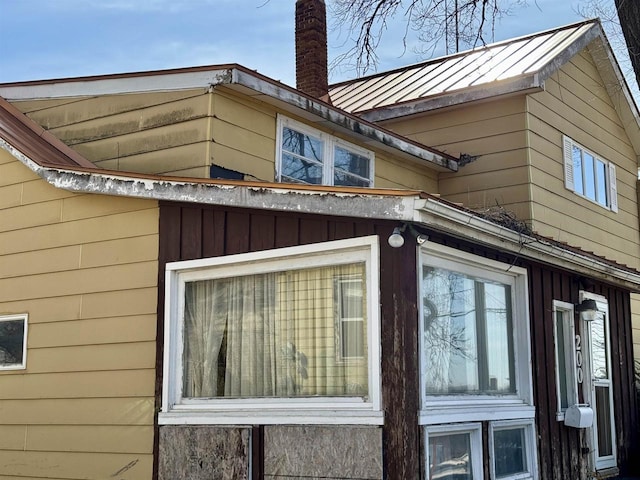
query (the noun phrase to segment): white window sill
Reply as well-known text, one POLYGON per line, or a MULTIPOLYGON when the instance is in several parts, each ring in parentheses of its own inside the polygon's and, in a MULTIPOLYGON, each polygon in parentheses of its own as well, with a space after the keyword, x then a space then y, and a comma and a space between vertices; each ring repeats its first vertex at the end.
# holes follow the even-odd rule
POLYGON ((25 370, 27 366, 23 365, 3 365, 5 366, 0 366, 0 372, 4 371, 8 371, 25 370))
POLYGON ((496 403, 488 405, 480 405, 470 402, 463 405, 449 406, 451 405, 431 406, 422 409, 419 413, 419 423, 422 425, 431 425, 435 424, 480 421, 488 421, 535 418, 535 407, 520 403, 514 404, 502 404, 496 403))
POLYGON ((160 412, 158 418, 158 425, 187 425, 191 424, 214 425, 276 425, 280 424, 287 425, 383 425, 384 421, 383 411, 341 411, 319 410, 273 411, 213 411, 203 409, 199 410, 160 412))

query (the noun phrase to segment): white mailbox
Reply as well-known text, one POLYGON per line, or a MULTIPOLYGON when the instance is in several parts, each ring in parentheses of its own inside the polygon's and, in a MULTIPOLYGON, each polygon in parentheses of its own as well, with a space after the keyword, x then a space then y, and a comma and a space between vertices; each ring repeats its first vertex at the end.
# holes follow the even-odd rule
POLYGON ((593 409, 587 404, 576 404, 567 408, 564 421, 565 425, 576 428, 587 428, 592 426, 594 415, 593 409))

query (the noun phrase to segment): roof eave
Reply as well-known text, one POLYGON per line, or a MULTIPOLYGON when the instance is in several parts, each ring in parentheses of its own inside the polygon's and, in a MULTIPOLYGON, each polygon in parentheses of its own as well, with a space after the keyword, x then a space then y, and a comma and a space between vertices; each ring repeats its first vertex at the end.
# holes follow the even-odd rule
POLYGON ((418 221, 431 228, 493 248, 508 252, 515 255, 558 267, 628 289, 634 292, 640 292, 640 272, 629 268, 622 268, 611 263, 561 246, 545 239, 524 234, 484 219, 478 216, 434 199, 426 199, 418 215, 418 221))
POLYGON ((395 119, 402 117, 430 112, 439 109, 488 99, 500 96, 529 93, 538 91, 543 87, 537 74, 530 74, 512 79, 495 82, 461 90, 443 93, 439 95, 384 107, 362 112, 357 112, 358 116, 370 122, 378 122, 395 119))
POLYGON ((454 158, 362 120, 322 101, 303 94, 294 89, 239 65, 228 65, 132 74, 124 74, 40 82, 29 82, 0 85, 0 95, 11 101, 37 99, 142 93, 164 91, 198 89, 210 89, 217 86, 224 86, 239 89, 245 94, 295 113, 309 120, 357 138, 397 157, 420 163, 426 163, 437 171, 457 171, 459 162, 454 158))
POLYGON ((399 135, 371 124, 354 115, 349 114, 324 102, 299 93, 280 84, 268 81, 256 75, 241 69, 234 69, 232 84, 244 87, 251 92, 244 91, 244 93, 254 98, 265 101, 276 100, 286 109, 287 106, 306 112, 305 118, 318 124, 353 135, 357 136, 365 143, 371 143, 402 158, 412 158, 430 163, 438 171, 458 171, 458 163, 455 159, 407 140, 399 135))
POLYGON ((603 82, 609 96, 613 100, 614 107, 620 118, 624 128, 639 159, 640 159, 640 112, 623 74, 612 50, 604 34, 600 25, 597 25, 599 32, 586 47, 592 56, 603 79, 603 82))
POLYGON ((194 182, 187 179, 168 179, 158 176, 131 175, 118 172, 84 171, 80 169, 42 166, 0 139, 0 145, 26 166, 54 187, 74 192, 121 196, 159 201, 183 202, 278 211, 286 211, 328 215, 353 217, 417 223, 431 229, 449 234, 521 257, 557 266, 620 286, 635 292, 640 292, 640 272, 615 266, 609 262, 575 252, 539 238, 530 237, 484 219, 473 213, 453 206, 434 197, 416 192, 405 194, 370 193, 363 189, 357 192, 316 191, 309 188, 301 189, 291 185, 253 185, 225 184, 221 182, 194 182))

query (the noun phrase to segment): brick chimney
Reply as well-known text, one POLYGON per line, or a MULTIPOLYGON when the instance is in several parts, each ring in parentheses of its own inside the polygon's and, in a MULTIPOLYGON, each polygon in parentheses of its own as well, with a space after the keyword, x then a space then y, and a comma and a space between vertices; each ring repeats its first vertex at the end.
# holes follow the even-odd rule
POLYGON ((324 0, 296 0, 295 23, 296 67, 296 83, 297 89, 313 97, 326 99, 328 92, 328 75, 326 9, 324 0))

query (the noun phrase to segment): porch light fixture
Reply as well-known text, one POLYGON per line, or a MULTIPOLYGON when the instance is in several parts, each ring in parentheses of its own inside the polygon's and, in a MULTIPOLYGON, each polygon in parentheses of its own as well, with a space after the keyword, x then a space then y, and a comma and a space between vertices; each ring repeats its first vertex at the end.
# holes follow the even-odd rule
POLYGON ((585 321, 594 321, 596 318, 598 310, 596 301, 593 299, 585 299, 579 304, 575 305, 575 311, 580 314, 580 318, 585 321))
POLYGON ((428 240, 428 236, 417 231, 411 224, 405 224, 401 227, 395 227, 392 234, 389 236, 388 241, 389 245, 394 248, 399 248, 403 246, 405 241, 403 236, 403 232, 408 229, 409 233, 415 238, 417 244, 421 245, 428 240))
POLYGON ((392 234, 389 236, 388 241, 389 245, 393 248, 401 248, 404 244, 404 238, 401 233, 406 229, 406 225, 402 227, 395 227, 392 234))

